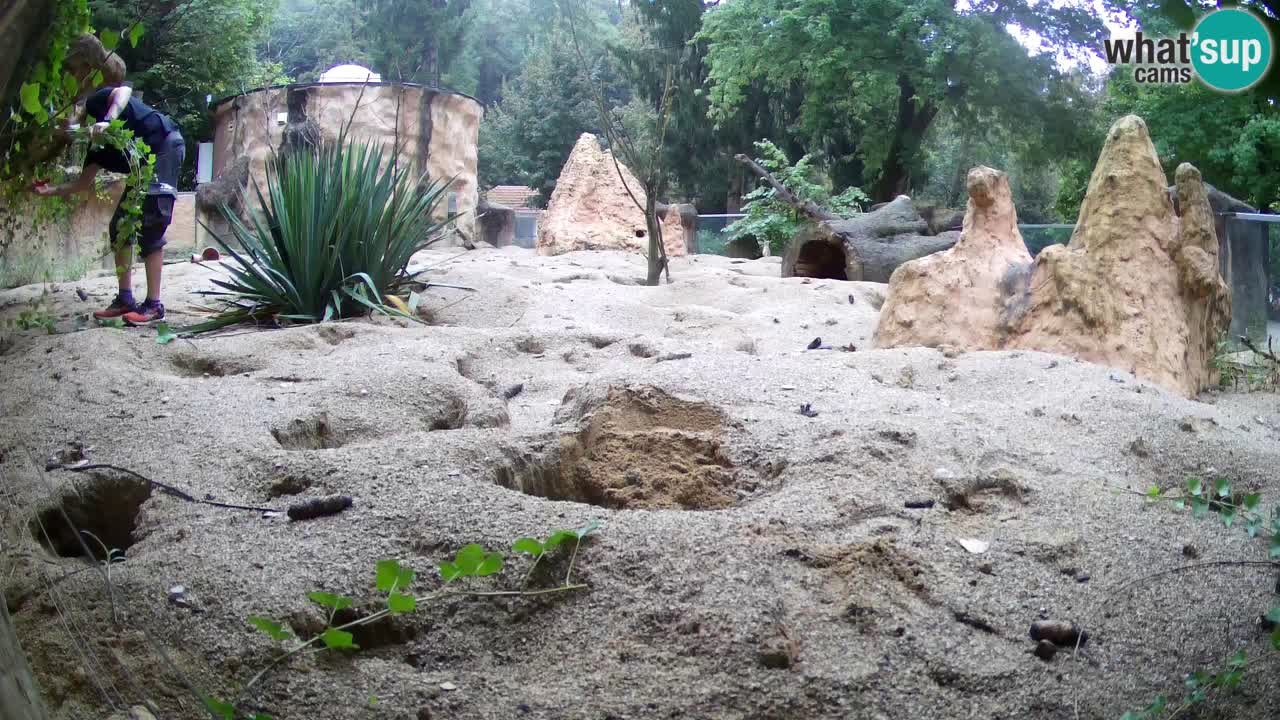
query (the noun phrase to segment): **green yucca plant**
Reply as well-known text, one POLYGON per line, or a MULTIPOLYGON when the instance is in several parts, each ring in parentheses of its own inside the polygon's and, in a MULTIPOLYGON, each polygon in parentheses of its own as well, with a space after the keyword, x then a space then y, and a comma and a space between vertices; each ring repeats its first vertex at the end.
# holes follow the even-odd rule
POLYGON ((224 204, 222 211, 229 224, 235 243, 214 234, 219 244, 227 251, 229 279, 213 281, 221 290, 202 293, 218 298, 225 306, 212 319, 181 330, 189 333, 209 331, 242 322, 321 322, 376 312, 406 316, 404 303, 386 304, 407 280, 406 267, 412 255, 435 241, 457 217, 455 213, 439 221, 433 214, 452 182, 414 181, 407 172, 386 159, 380 146, 348 140, 344 132, 336 141, 308 149, 296 149, 267 161, 267 195, 253 182, 259 205, 248 226, 224 204))

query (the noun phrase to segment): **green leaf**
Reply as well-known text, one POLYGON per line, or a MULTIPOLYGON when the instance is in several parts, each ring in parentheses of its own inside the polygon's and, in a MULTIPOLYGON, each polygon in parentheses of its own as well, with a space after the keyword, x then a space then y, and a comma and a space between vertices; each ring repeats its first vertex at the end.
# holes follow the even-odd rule
POLYGON ((1229 497, 1231 493, 1230 484, 1228 480, 1220 477, 1215 483, 1215 493, 1220 497, 1224 498, 1229 497))
POLYGON ((516 540, 513 544, 512 548, 513 552, 525 553, 530 555, 535 558, 539 557, 545 552, 542 543, 535 539, 526 537, 516 540))
POLYGON ((474 574, 480 577, 490 576, 501 571, 503 567, 503 557, 498 553, 489 553, 474 574))
POLYGON ((563 543, 568 541, 577 540, 578 537, 575 531, 565 530, 556 530, 550 535, 544 543, 544 548, 548 551, 557 547, 563 543))
POLYGON ((1262 526, 1262 521, 1260 517, 1254 516, 1248 517, 1248 520, 1245 529, 1250 538, 1256 537, 1261 530, 1262 526))
POLYGON ((439 566, 440 575, 445 583, 451 582, 462 574, 458 567, 449 562, 442 562, 439 566))
POLYGON ((1248 662, 1247 653, 1244 649, 1240 649, 1228 662, 1228 667, 1233 670, 1242 670, 1247 667, 1248 662))
POLYGON ((1150 498, 1154 499, 1158 499, 1161 494, 1161 488, 1157 485, 1152 485, 1148 490, 1146 494, 1150 498))
POLYGON ((1192 501, 1192 516, 1197 519, 1202 517, 1209 511, 1209 504, 1207 500, 1199 499, 1197 498, 1192 501))
POLYGON ((1262 494, 1258 493, 1247 494, 1244 499, 1243 506, 1245 510, 1252 511, 1256 510, 1260 503, 1262 494))
POLYGON ((73 98, 79 93, 79 84, 75 76, 70 73, 65 73, 62 78, 61 84, 64 94, 69 98, 73 98))
POLYGON ((349 598, 326 592, 313 592, 307 593, 307 597, 314 602, 322 606, 331 608, 335 610, 340 610, 352 607, 353 601, 349 598))
POLYGON ((97 70, 90 76, 90 86, 97 87, 102 85, 105 79, 102 70, 97 70))
POLYGON ((290 637, 290 632, 284 628, 282 624, 266 618, 252 616, 247 619, 249 623, 266 634, 274 640, 281 641, 290 637))
POLYGON ((477 570, 486 559, 486 553, 480 545, 476 544, 469 544, 458 551, 454 563, 461 574, 465 576, 470 576, 475 575, 477 570))
POLYGON ((1269 611, 1266 616, 1267 620, 1271 622, 1280 624, 1280 606, 1277 606, 1269 611))
POLYGON ((117 47, 121 38, 120 33, 112 30, 103 30, 99 38, 105 50, 109 53, 114 51, 117 47))
POLYGON ((40 100, 40 85, 32 83, 24 83, 20 89, 20 99, 23 110, 29 114, 38 116, 41 113, 46 112, 40 100))
POLYGON ((1188 689, 1194 689, 1202 687, 1208 683, 1210 679, 1208 675, 1202 671, 1197 671, 1190 674, 1186 677, 1185 684, 1188 689))
POLYGON ((129 41, 131 47, 136 48, 140 40, 145 33, 145 28, 141 22, 135 22, 132 26, 129 32, 129 41))
POLYGON ((157 324, 157 332, 156 343, 161 345, 168 344, 178 338, 178 334, 172 330, 166 322, 161 322, 157 324))
POLYGON ((1174 503, 1174 508, 1180 511, 1186 509, 1186 502, 1182 499, 1177 499, 1174 503))
POLYGON ((229 703, 221 701, 211 697, 204 698, 204 706, 213 714, 225 720, 234 720, 235 712, 234 706, 229 703))
POLYGON ((585 538, 587 536, 598 530, 602 527, 602 523, 598 519, 594 519, 586 525, 574 531, 575 536, 579 539, 585 538))
POLYGON ((390 611, 394 613, 406 613, 416 611, 416 599, 411 595, 404 594, 399 592, 392 592, 388 597, 387 604, 390 611))
POLYGON ((1201 479, 1197 477, 1192 477, 1188 479, 1187 484, 1188 492, 1194 496, 1200 496, 1203 491, 1203 487, 1201 479))
POLYGON ((331 627, 326 629, 320 637, 327 648, 334 649, 360 649, 353 642, 353 637, 352 633, 331 627))
POLYGON ((391 559, 379 561, 376 565, 376 576, 375 583, 376 589, 380 592, 389 592, 394 588, 399 587, 398 582, 401 575, 401 567, 398 561, 391 559))
POLYGON ((399 589, 409 588, 416 576, 416 572, 414 569, 402 566, 395 586, 399 589))
POLYGON ((1223 521, 1225 526, 1226 527, 1230 528, 1234 521, 1236 513, 1234 509, 1229 507, 1225 507, 1219 510, 1219 514, 1223 521))

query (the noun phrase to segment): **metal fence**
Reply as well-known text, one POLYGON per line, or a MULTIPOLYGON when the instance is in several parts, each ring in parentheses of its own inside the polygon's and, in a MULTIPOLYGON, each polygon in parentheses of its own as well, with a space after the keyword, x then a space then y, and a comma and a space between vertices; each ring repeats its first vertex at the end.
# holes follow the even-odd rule
POLYGON ((1219 215, 1217 224, 1220 241, 1222 273, 1232 290, 1232 319, 1231 334, 1234 338, 1245 334, 1258 343, 1265 343, 1269 335, 1276 343, 1280 343, 1280 215, 1232 212, 1219 215))
POLYGON ((514 244, 524 248, 534 248, 536 241, 538 219, 542 211, 531 209, 517 209, 515 215, 514 244))

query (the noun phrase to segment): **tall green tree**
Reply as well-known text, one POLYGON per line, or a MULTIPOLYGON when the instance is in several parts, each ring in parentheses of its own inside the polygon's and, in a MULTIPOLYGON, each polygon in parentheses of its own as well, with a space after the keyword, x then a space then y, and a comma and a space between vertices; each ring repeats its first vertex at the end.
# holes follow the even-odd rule
POLYGON ((466 22, 470 26, 457 57, 444 81, 452 88, 473 95, 489 109, 501 101, 503 86, 517 77, 523 69, 528 55, 535 46, 538 37, 550 29, 548 13, 553 23, 555 8, 548 0, 474 0, 466 12, 466 22))
POLYGON ((974 2, 962 10, 950 0, 736 0, 708 11, 697 39, 708 42, 711 118, 722 124, 733 120, 752 89, 761 87, 773 97, 787 99, 784 122, 810 150, 823 150, 831 160, 838 186, 865 185, 881 201, 909 191, 922 162, 923 141, 942 110, 1036 131, 1050 148, 1071 143, 1075 129, 1069 118, 1075 87, 1057 67, 1058 53, 1074 53, 1100 46, 1105 26, 1085 8, 1022 0, 974 2), (1039 35, 1046 51, 1033 55, 1008 32, 1010 24, 1039 35))
MULTIPOLYGON (((672 176, 673 193, 705 210, 737 211, 744 191, 744 169, 732 159, 736 153, 752 153, 753 143, 761 138, 773 138, 786 144, 786 137, 775 110, 778 100, 755 86, 748 88, 737 104, 732 118, 713 125, 708 119, 709 99, 706 90, 710 75, 707 60, 708 42, 699 36, 706 13, 716 4, 699 0, 654 0, 627 5, 620 42, 613 48, 631 85, 639 96, 652 103, 662 94, 666 68, 673 68, 673 106, 664 148, 665 164, 672 176)), ((800 152, 798 143, 790 149, 800 152)))
POLYGON ((265 38, 259 48, 259 58, 261 62, 280 66, 285 74, 295 81, 306 82, 315 81, 322 72, 338 64, 369 64, 369 55, 362 38, 364 19, 363 3, 352 0, 283 0, 265 38))
POLYGON ((589 67, 582 66, 573 47, 572 36, 557 13, 544 17, 519 74, 502 85, 500 102, 488 109, 480 127, 479 166, 481 185, 520 184, 538 189, 540 204, 548 200, 562 168, 579 136, 585 131, 603 136, 592 84, 600 85, 611 108, 626 106, 631 96, 630 88, 606 48, 617 42, 618 31, 614 24, 615 18, 602 3, 578 7, 579 39, 587 55, 599 60, 589 67))
POLYGON ((422 82, 434 86, 439 86, 459 55, 469 28, 467 12, 473 0, 367 0, 365 20, 362 30, 363 41, 375 69, 387 80, 422 82))

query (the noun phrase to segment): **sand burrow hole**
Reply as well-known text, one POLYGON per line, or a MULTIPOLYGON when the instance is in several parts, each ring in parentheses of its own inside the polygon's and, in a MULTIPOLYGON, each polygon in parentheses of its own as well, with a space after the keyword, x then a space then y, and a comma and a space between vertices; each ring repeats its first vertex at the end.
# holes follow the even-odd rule
POLYGON ((61 557, 92 557, 102 561, 110 550, 124 551, 133 545, 137 518, 142 504, 150 498, 152 491, 150 483, 127 476, 94 472, 78 478, 77 482, 63 490, 62 494, 48 507, 40 511, 30 522, 31 535, 44 546, 61 557))
POLYGON ((842 245, 822 239, 806 242, 799 250, 794 266, 794 276, 836 280, 847 280, 847 259, 842 245))
POLYGON ((286 423, 271 428, 271 434, 284 450, 307 450, 341 448, 347 441, 346 433, 340 430, 325 411, 309 417, 292 419, 286 423))
POLYGON ((610 388, 603 402, 581 415, 578 431, 563 433, 557 439, 523 453, 515 453, 494 472, 496 484, 548 499, 576 501, 617 509, 677 509, 698 510, 728 507, 737 501, 741 474, 728 457, 722 444, 727 422, 721 411, 706 403, 681 400, 653 387, 610 388))

